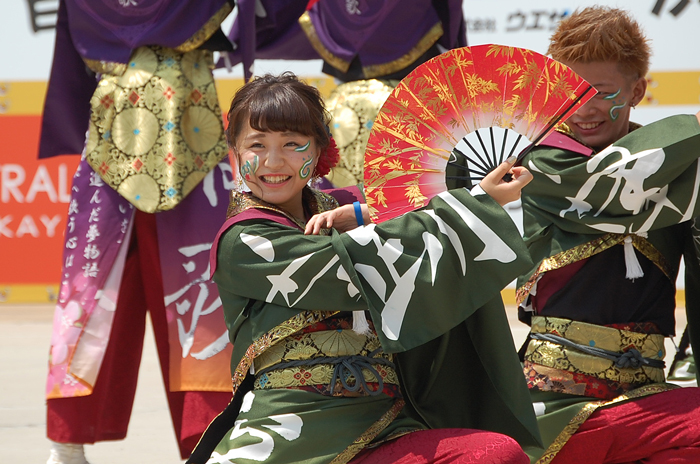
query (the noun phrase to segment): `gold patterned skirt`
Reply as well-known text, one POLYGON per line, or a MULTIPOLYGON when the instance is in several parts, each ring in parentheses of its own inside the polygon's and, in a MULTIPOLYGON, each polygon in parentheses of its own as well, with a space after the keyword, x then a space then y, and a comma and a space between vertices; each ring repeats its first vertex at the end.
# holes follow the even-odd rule
POLYGON ((141 211, 152 213, 171 209, 184 199, 228 153, 222 118, 212 71, 214 65, 211 51, 195 50, 183 53, 172 49, 153 46, 137 48, 122 75, 103 74, 91 101, 91 115, 86 151, 87 161, 103 180, 141 211))
POLYGON ((337 187, 344 187, 356 185, 363 182, 364 155, 371 128, 379 110, 399 81, 368 79, 343 83, 334 89, 326 101, 326 105, 332 117, 330 131, 340 151, 340 160, 338 164, 326 177, 337 187))

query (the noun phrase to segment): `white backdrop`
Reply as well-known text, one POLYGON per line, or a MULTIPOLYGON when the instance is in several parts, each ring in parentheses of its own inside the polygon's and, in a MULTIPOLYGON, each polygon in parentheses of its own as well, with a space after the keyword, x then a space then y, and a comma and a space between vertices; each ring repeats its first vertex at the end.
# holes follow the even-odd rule
MULTIPOLYGON (((542 53, 546 51, 549 36, 560 18, 581 7, 597 4, 613 6, 629 10, 641 24, 652 41, 653 53, 651 72, 700 71, 700 41, 697 36, 700 25, 700 2, 693 0, 626 0, 622 1, 548 0, 464 0, 464 10, 468 24, 468 40, 470 45, 493 43, 529 48, 542 53)), ((33 31, 28 0, 1 0, 0 13, 0 98, 3 94, 3 82, 24 81, 47 81, 52 58, 54 34, 53 29, 33 31)), ((700 82, 694 82, 688 90, 688 101, 683 105, 648 105, 635 109, 632 120, 645 124, 672 114, 700 112, 700 82)), ((320 60, 303 62, 287 61, 260 61, 256 64, 255 73, 271 72, 275 73, 290 70, 304 77, 322 77, 320 60)), ((45 12, 57 8, 58 0, 37 0, 35 10, 45 12)), ((218 78, 241 78, 242 72, 239 64, 231 73, 220 69, 216 73, 218 78)), ((39 24, 51 24, 56 19, 49 14, 40 16, 39 24)), ((232 23, 235 10, 225 24, 232 23)))

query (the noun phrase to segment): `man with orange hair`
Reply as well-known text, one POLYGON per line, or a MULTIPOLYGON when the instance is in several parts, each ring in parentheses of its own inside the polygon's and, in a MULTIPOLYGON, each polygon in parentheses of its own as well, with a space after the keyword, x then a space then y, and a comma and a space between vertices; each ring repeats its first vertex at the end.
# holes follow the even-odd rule
MULTIPOLYGON (((675 116, 643 127, 630 122, 630 112, 645 96, 650 47, 638 24, 623 10, 593 6, 576 12, 562 21, 552 37, 548 53, 595 86, 598 94, 574 113, 562 127, 524 157, 522 163, 533 173, 534 179, 523 191, 524 235, 535 266, 518 281, 519 318, 532 327, 522 351, 523 366, 546 449, 543 454, 531 452, 531 458, 543 463, 700 462, 700 389, 681 389, 664 382, 664 337, 675 335, 675 284, 681 256, 686 257, 686 291, 689 296, 698 292, 698 260, 689 225, 697 214, 700 146, 700 114, 675 116)), ((690 297, 687 306, 692 340, 699 340, 696 300, 690 297)))

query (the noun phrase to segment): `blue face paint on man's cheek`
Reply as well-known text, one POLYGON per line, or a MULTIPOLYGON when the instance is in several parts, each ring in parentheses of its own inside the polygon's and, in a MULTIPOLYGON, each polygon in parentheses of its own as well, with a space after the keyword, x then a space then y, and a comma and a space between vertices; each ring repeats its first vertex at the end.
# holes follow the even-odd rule
POLYGON ((621 89, 618 89, 616 92, 610 95, 603 97, 603 100, 610 100, 612 103, 609 113, 611 120, 614 121, 619 117, 618 111, 623 108, 627 105, 626 101, 617 102, 616 99, 619 95, 621 93, 621 89))

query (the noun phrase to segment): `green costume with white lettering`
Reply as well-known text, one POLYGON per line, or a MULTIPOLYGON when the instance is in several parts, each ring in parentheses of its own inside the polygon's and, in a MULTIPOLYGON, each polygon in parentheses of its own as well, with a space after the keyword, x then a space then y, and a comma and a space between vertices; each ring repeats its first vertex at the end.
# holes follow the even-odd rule
MULTIPOLYGON (((519 317, 533 327, 523 351, 524 371, 533 400, 542 410, 538 420, 545 445, 550 446, 540 462, 549 462, 596 408, 673 388, 663 381, 663 337, 674 335, 675 284, 682 255, 686 260, 686 286, 689 296, 698 292, 698 258, 690 233, 691 220, 700 213, 700 129, 696 116, 674 116, 635 130, 598 153, 558 132, 526 155, 521 162, 535 177, 522 191, 525 241, 536 266, 518 279, 519 317)), ((688 300, 687 309, 695 340, 700 340, 699 324, 691 324, 698 317, 697 302, 688 300)))
MULTIPOLYGON (((500 297, 500 290, 531 265, 519 232, 503 209, 487 195, 473 196, 464 188, 436 196, 426 208, 377 225, 372 224, 341 234, 331 229, 326 235, 309 236, 282 211, 247 194, 235 193, 217 246, 215 280, 219 287, 234 350, 232 360, 234 398, 230 407, 212 424, 190 462, 196 462, 208 448, 217 447, 210 462, 264 463, 346 463, 363 448, 416 430, 444 427, 479 428, 508 434, 525 446, 538 446, 539 437, 500 297), (351 316, 367 313, 370 328, 364 334, 352 329, 351 316)), ((311 215, 337 206, 328 195, 305 188, 304 204, 311 215)))

